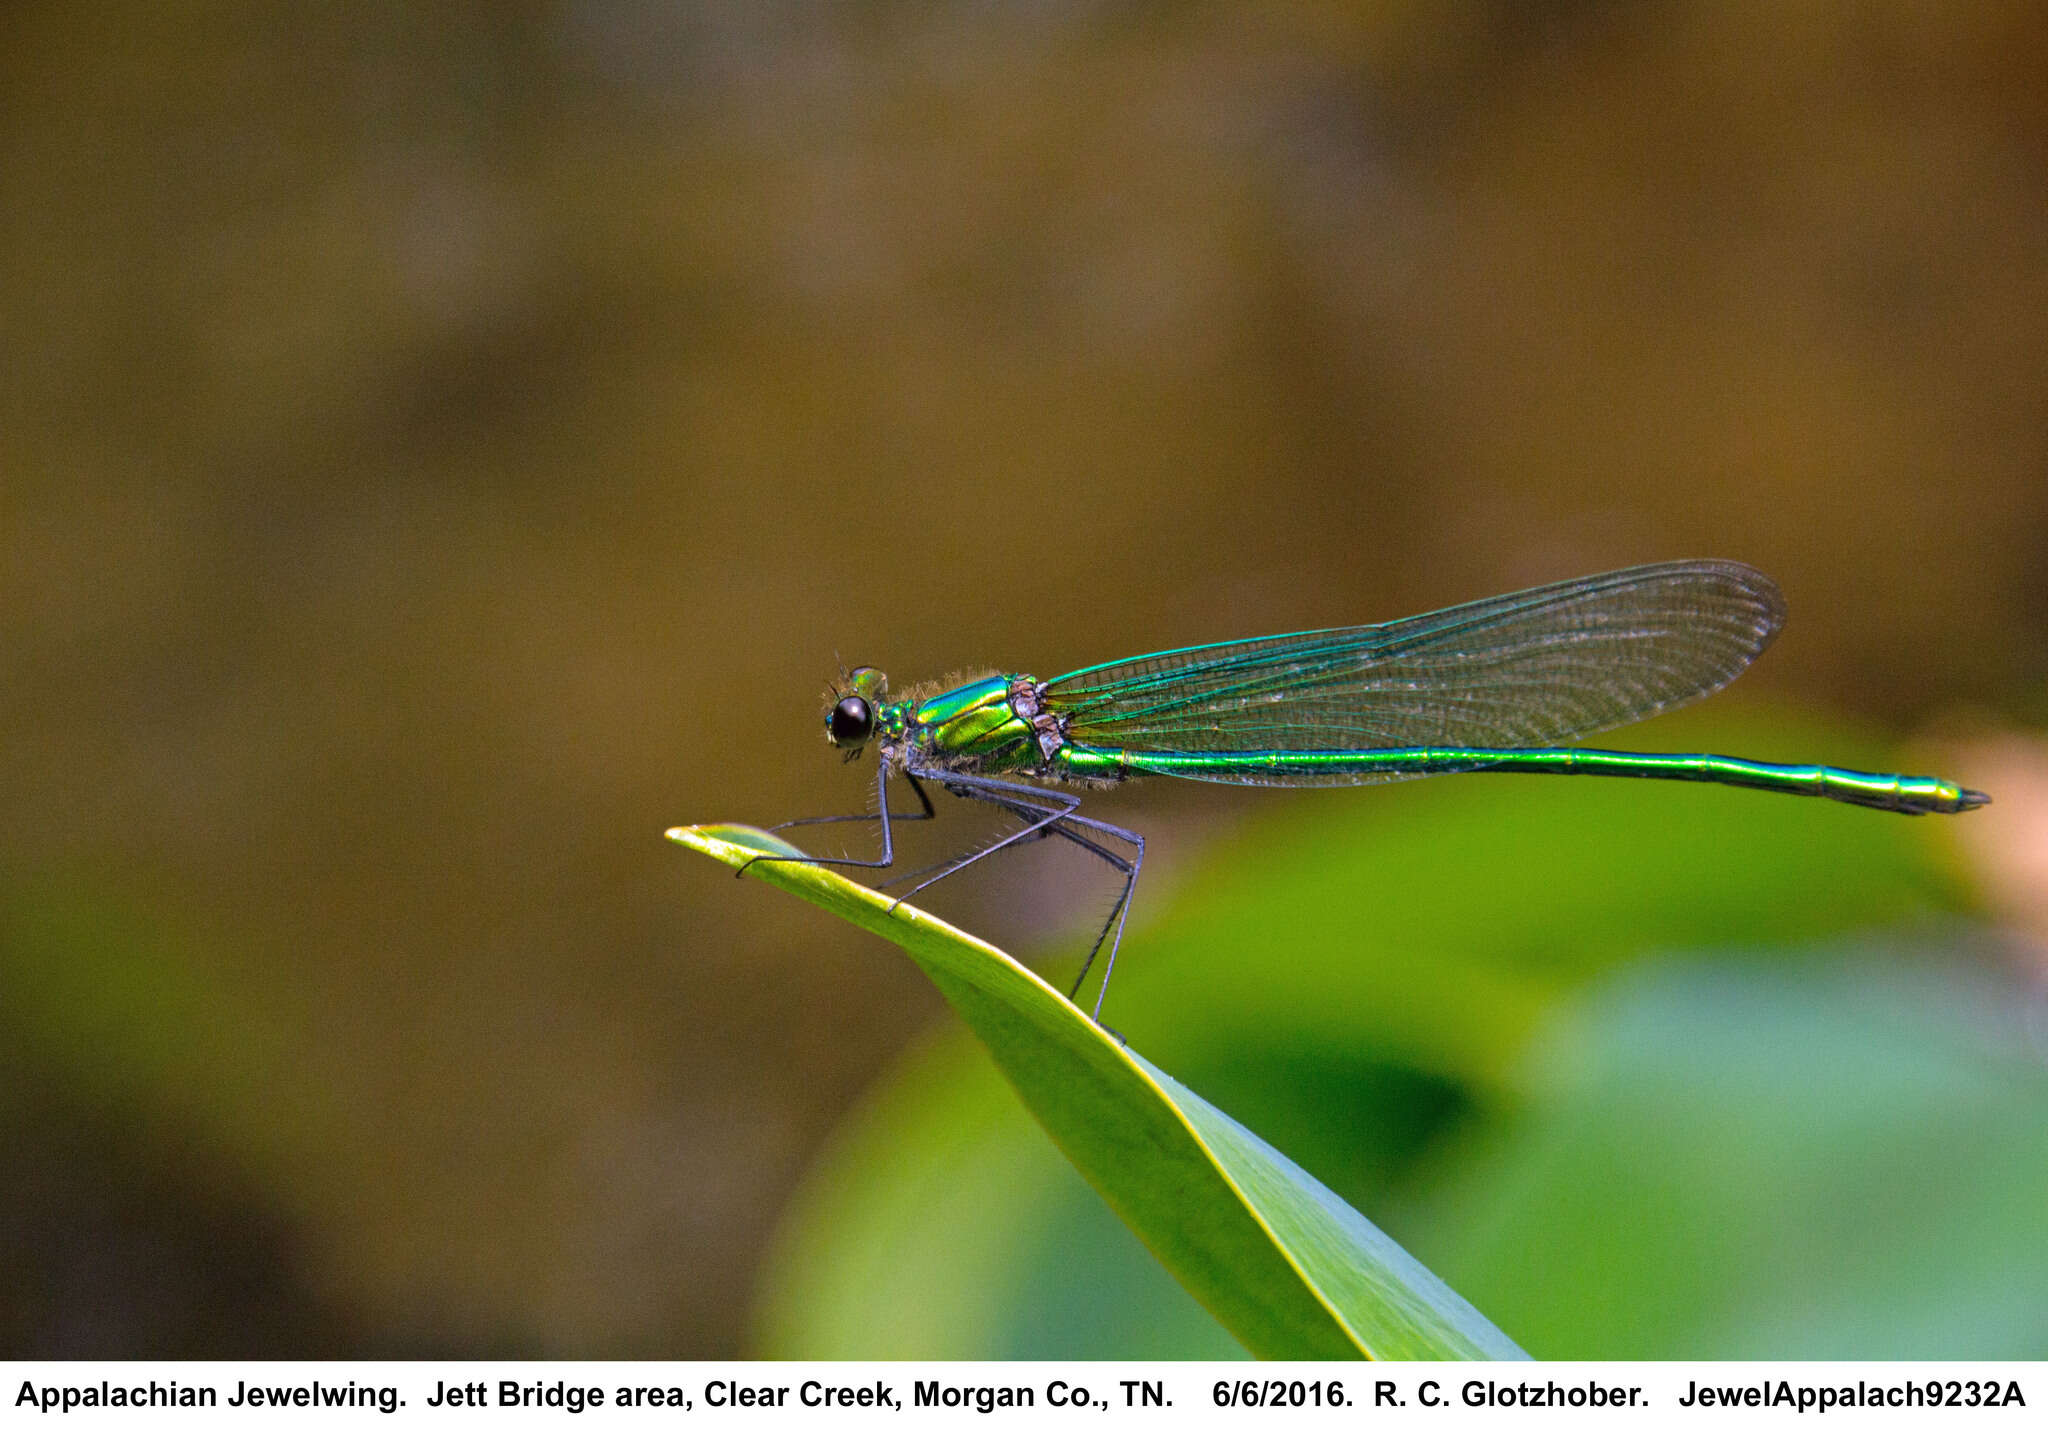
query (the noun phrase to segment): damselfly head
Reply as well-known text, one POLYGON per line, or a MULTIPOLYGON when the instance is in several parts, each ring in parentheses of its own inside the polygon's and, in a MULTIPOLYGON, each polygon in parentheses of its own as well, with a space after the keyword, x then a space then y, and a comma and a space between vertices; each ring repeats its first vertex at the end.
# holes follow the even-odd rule
POLYGON ((877 708, 886 694, 886 677, 876 669, 861 666, 847 675, 848 690, 834 689, 832 703, 824 717, 828 739, 836 746, 847 749, 850 761, 872 737, 875 729, 877 708))

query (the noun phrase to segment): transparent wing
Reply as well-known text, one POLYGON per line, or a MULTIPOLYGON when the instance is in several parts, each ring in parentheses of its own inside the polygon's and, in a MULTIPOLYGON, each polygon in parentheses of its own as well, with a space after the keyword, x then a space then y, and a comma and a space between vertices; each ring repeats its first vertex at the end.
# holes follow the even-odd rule
MULTIPOLYGON (((1784 618, 1783 596, 1769 577, 1738 562, 1699 560, 1642 566, 1504 595, 1390 623, 1283 635, 1161 652, 1065 674, 1046 685, 1046 704, 1069 719, 1070 741, 1125 750, 1141 769, 1145 752, 1255 752, 1444 747, 1506 748, 1550 746, 1639 720, 1721 689, 1768 645, 1784 618)), ((1398 779, 1399 772, 1341 776, 1275 773, 1248 769, 1243 774, 1208 773, 1212 780, 1281 785, 1344 784, 1398 779)))

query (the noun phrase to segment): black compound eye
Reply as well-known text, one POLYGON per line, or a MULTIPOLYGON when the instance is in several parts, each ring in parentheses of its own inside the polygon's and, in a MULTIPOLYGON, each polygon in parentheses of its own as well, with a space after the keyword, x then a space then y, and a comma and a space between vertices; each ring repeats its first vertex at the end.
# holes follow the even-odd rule
POLYGON ((837 745, 847 745, 863 743, 871 736, 874 724, 873 712, 867 701, 859 696, 847 696, 838 702, 827 717, 827 727, 832 742, 837 745))

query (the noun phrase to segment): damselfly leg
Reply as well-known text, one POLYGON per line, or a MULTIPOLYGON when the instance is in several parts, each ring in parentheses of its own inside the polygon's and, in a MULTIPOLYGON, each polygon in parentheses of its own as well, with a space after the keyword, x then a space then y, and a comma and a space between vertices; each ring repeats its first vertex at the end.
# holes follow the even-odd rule
POLYGON ((1068 994, 1070 1001, 1078 995, 1107 939, 1111 945, 1092 1014, 1098 1021, 1143 859, 1145 843, 1141 834, 1078 814, 1080 798, 1043 788, 982 777, 915 769, 907 773, 939 782, 956 795, 1007 808, 1029 825, 949 862, 898 898, 898 902, 1000 850, 1054 834, 1076 843, 1111 865, 1125 880, 1121 893, 1093 944, 1068 994), (1074 831, 1075 826, 1097 832, 1129 844, 1133 853, 1127 860, 1074 831))

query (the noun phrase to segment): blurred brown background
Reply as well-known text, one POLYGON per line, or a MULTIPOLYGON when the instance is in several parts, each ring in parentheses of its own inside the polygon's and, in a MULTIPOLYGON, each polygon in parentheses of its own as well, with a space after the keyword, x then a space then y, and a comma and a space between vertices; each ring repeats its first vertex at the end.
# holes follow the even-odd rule
MULTIPOLYGON (((1785 585, 1793 624, 1744 688, 1849 714, 1893 733, 2041 717, 2048 692, 2048 18, 2037 5, 730 5, 603 0, 438 10, 374 1, 343 7, 19 4, 0 19, 0 1123, 0 1351, 11 1354, 738 1354, 755 1267, 785 1196, 837 1116, 938 1003, 888 950, 663 844, 668 824, 851 810, 866 789, 817 739, 822 687, 842 660, 914 679, 990 664, 1046 673, 1180 643, 1374 619, 1633 562, 1708 554, 1752 561, 1785 585)), ((1061 885, 1026 874, 934 896, 933 907, 1004 940, 1071 932, 1061 885)), ((1152 792, 1119 811, 1154 835, 1160 880, 1263 795, 1152 792)))

